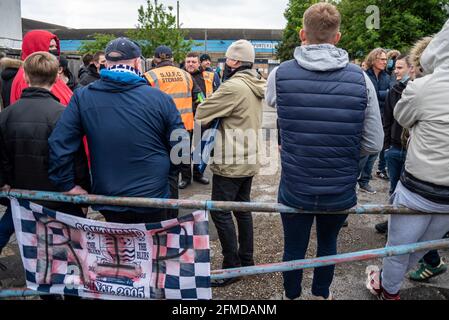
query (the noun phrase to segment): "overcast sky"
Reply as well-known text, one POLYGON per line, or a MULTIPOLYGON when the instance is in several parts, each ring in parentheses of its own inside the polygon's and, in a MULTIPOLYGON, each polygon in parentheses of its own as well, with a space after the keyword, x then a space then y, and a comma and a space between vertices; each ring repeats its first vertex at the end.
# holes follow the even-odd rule
MULTIPOLYGON (((64 1, 59 0, 21 0, 22 6, 22 17, 61 25, 74 28, 130 28, 135 26, 137 22, 137 11, 140 5, 146 4, 146 0, 71 0, 64 1)), ((289 0, 180 0, 180 15, 182 26, 188 28, 245 28, 268 29, 283 29, 287 23, 283 15, 289 0)), ((176 15, 176 0, 162 0, 158 2, 168 6, 173 6, 176 15)))

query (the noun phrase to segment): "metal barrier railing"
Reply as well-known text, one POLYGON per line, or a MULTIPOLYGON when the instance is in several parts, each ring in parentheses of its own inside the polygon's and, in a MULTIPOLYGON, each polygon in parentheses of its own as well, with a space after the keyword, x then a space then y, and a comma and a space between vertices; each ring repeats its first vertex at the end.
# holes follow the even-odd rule
POLYGON ((344 214, 382 215, 399 214, 412 215, 417 214, 421 215, 424 213, 411 210, 407 208, 389 205, 364 205, 341 212, 321 212, 305 211, 283 205, 278 203, 244 202, 229 202, 211 201, 189 200, 158 199, 146 198, 118 197, 114 197, 95 195, 87 195, 69 196, 61 193, 37 191, 19 190, 12 190, 9 192, 0 192, 0 197, 12 197, 22 199, 37 201, 44 201, 65 202, 88 205, 109 205, 156 208, 175 209, 184 209, 214 211, 231 211, 236 210, 240 212, 261 212, 315 214, 337 215, 344 214))
MULTIPOLYGON (((183 209, 215 211, 229 211, 236 210, 245 212, 276 212, 306 214, 368 214, 372 215, 387 214, 415 215, 424 213, 411 210, 407 208, 388 205, 365 205, 341 212, 321 212, 303 211, 276 203, 249 203, 185 200, 112 197, 92 195, 69 196, 61 193, 20 190, 12 190, 8 192, 0 192, 0 197, 9 197, 37 201, 44 201, 67 202, 78 204, 93 205, 95 204, 140 207, 175 209, 183 209)), ((262 274, 315 268, 357 261, 371 260, 385 257, 409 254, 414 252, 444 249, 449 249, 449 239, 404 245, 337 255, 332 256, 269 264, 264 265, 221 270, 212 270, 210 279, 222 279, 262 274)), ((0 291, 0 298, 40 296, 49 294, 25 289, 6 289, 0 291)), ((445 213, 441 215, 449 215, 445 213)))

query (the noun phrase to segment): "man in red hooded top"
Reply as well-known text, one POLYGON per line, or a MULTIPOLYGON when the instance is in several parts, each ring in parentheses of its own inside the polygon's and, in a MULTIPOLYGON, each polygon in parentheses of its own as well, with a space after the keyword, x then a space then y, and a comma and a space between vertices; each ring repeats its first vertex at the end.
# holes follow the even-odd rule
MULTIPOLYGON (((24 36, 22 44, 22 54, 21 58, 23 61, 30 55, 36 52, 41 51, 49 52, 59 58, 60 54, 60 45, 59 38, 50 32, 43 30, 34 30, 29 32, 24 36)), ((51 89, 51 93, 57 97, 60 103, 67 107, 73 94, 70 88, 58 77, 56 82, 51 89)), ((21 98, 22 92, 28 86, 24 78, 24 72, 23 67, 20 68, 15 77, 12 85, 10 103, 12 104, 21 98)), ((86 139, 84 142, 85 150, 89 163, 90 168, 90 157, 86 139)))
MULTIPOLYGON (((41 30, 34 30, 29 32, 24 36, 22 46, 22 55, 21 57, 23 61, 30 55, 36 52, 41 51, 50 52, 59 58, 60 52, 60 44, 57 36, 47 31, 41 30)), ((52 88, 51 92, 59 99, 61 104, 67 106, 73 94, 69 87, 59 78, 52 88)), ((13 82, 11 92, 11 104, 20 99, 23 89, 27 88, 28 86, 25 81, 23 68, 20 68, 13 82)))

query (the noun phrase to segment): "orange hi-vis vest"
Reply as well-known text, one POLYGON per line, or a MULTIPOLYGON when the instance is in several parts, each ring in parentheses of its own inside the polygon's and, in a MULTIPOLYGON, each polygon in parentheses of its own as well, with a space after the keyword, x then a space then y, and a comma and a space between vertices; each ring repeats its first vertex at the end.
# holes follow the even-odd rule
POLYGON ((214 91, 213 89, 214 78, 215 74, 213 72, 205 71, 202 73, 205 84, 206 90, 205 94, 206 98, 211 96, 212 95, 214 91))
POLYGON ((163 67, 153 69, 144 74, 146 78, 152 87, 159 89, 172 97, 180 114, 186 130, 192 131, 194 127, 193 100, 192 98, 193 80, 190 75, 185 71, 173 66, 165 66, 163 67))

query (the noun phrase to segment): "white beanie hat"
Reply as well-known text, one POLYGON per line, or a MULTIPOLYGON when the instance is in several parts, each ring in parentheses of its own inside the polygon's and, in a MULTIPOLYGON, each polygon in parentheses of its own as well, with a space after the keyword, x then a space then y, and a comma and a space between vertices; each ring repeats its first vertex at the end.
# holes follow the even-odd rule
POLYGON ((255 61, 255 51, 254 47, 249 41, 245 40, 239 40, 235 42, 231 44, 231 45, 227 50, 226 54, 226 58, 227 58, 238 61, 245 62, 249 62, 254 63, 255 61))

